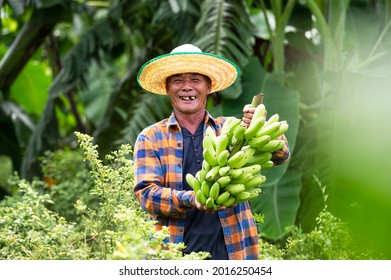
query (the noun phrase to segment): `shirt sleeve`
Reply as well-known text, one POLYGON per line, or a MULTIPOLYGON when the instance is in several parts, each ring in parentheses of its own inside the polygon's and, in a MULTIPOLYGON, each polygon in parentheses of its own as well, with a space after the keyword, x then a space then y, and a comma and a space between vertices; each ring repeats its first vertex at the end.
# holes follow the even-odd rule
POLYGON ((161 162, 162 160, 159 154, 158 141, 151 141, 148 137, 141 133, 135 143, 134 152, 134 165, 135 183, 134 192, 142 208, 150 214, 157 216, 169 216, 178 214, 188 210, 194 206, 194 191, 177 190, 170 188, 165 182, 166 176, 170 177, 170 175, 165 174, 167 170, 167 164, 161 162))
POLYGON ((285 142, 285 146, 281 149, 273 152, 271 160, 273 161, 275 165, 280 165, 288 161, 290 157, 290 151, 288 141, 284 134, 278 137, 279 140, 284 140, 285 142))

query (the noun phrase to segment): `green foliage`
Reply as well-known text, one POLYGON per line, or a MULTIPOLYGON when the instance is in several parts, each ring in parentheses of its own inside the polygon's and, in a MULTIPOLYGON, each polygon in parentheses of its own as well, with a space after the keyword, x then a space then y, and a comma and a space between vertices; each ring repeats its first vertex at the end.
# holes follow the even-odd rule
MULTIPOLYGON (((130 259, 134 260, 153 259, 204 259, 209 255, 204 252, 182 256, 183 244, 166 243, 168 236, 168 227, 156 232, 154 223, 140 206, 133 193, 133 162, 130 158, 132 153, 131 145, 126 145, 100 159, 97 146, 93 144, 93 137, 76 132, 82 152, 78 150, 65 150, 54 152, 47 152, 42 160, 42 171, 45 176, 44 182, 35 178, 31 183, 14 176, 10 179, 9 185, 18 186, 19 192, 0 201, 0 259, 24 259, 28 260, 47 259, 130 259)), ((343 222, 324 209, 316 218, 316 227, 311 231, 305 232, 298 226, 287 227, 286 239, 272 242, 265 240, 260 231, 260 259, 287 260, 307 260, 320 259, 324 260, 381 259, 382 255, 376 255, 372 249, 371 244, 365 244, 350 232, 349 224, 343 222)), ((265 214, 253 214, 259 226, 264 223, 265 214)))
POLYGON ((39 116, 43 109, 47 98, 47 90, 49 87, 51 80, 50 76, 47 74, 51 72, 45 63, 35 60, 27 63, 12 85, 10 92, 10 99, 15 101, 18 104, 22 105, 24 110, 35 117, 39 116))
POLYGON ((183 258, 181 251, 183 244, 172 244, 162 242, 168 238, 167 228, 156 232, 154 223, 141 208, 133 193, 133 161, 129 158, 131 154, 131 147, 126 145, 106 156, 104 160, 100 160, 97 146, 92 144, 93 138, 87 135, 76 133, 81 147, 84 153, 84 157, 77 151, 63 151, 56 153, 47 153, 42 165, 43 172, 46 176, 46 182, 36 179, 29 183, 16 176, 10 183, 19 187, 19 193, 13 196, 8 196, 0 202, 0 259, 23 260, 66 259, 134 259, 204 259, 207 253, 193 253, 183 258), (61 216, 58 212, 62 213, 70 219, 61 216), (82 161, 87 159, 88 165, 82 161), (65 191, 68 186, 69 192, 65 191))
POLYGON ((12 193, 12 189, 10 187, 8 183, 8 178, 12 175, 13 169, 12 165, 12 161, 9 157, 4 155, 0 155, 0 199, 2 198, 3 194, 8 193, 12 193))
POLYGON ((343 222, 325 209, 321 211, 316 219, 317 225, 311 232, 303 232, 298 226, 294 226, 287 228, 289 235, 286 241, 280 243, 274 244, 268 242, 260 239, 260 259, 287 260, 359 260, 380 259, 384 258, 373 251, 373 244, 369 244, 364 242, 358 238, 351 232, 348 224, 343 222))
POLYGON ((46 205, 53 203, 48 194, 44 195, 40 194, 37 189, 42 188, 44 183, 35 179, 31 184, 16 177, 12 180, 19 186, 19 192, 16 196, 9 197, 3 200, 0 205, 0 258, 14 260, 71 259, 86 259, 88 255, 87 247, 81 242, 84 233, 75 231, 75 225, 68 222, 57 214, 49 210, 46 205))
POLYGON ((60 150, 56 152, 46 152, 41 161, 42 172, 47 186, 45 190, 50 196, 53 202, 54 203, 47 207, 69 221, 79 223, 81 218, 74 206, 78 200, 82 200, 89 207, 97 208, 98 200, 95 196, 91 196, 89 192, 94 187, 94 182, 89 173, 88 165, 83 160, 84 158, 82 153, 78 150, 60 150))

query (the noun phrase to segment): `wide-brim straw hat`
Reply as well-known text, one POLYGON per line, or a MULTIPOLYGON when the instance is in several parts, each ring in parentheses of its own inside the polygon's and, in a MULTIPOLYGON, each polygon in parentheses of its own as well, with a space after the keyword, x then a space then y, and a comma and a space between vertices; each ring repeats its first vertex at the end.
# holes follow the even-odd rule
POLYGON ((167 94, 166 89, 166 79, 172 75, 186 73, 198 73, 208 76, 211 80, 211 89, 210 93, 217 92, 227 88, 234 83, 240 72, 239 67, 229 60, 223 57, 209 53, 205 53, 195 46, 190 44, 186 44, 177 47, 171 51, 171 53, 159 56, 147 62, 141 67, 137 77, 138 84, 147 91, 158 94, 167 94))

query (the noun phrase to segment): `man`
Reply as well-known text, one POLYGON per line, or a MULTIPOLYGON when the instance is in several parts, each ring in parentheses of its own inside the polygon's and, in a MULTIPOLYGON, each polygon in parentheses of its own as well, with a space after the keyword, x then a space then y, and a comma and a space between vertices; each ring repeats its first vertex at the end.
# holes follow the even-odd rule
MULTIPOLYGON (((219 136, 225 117, 213 118, 205 109, 208 94, 222 90, 230 86, 236 79, 239 73, 238 67, 227 59, 208 53, 204 53, 198 48, 189 44, 176 47, 170 54, 160 56, 145 63, 140 70, 138 77, 138 84, 146 90, 158 94, 168 94, 173 108, 171 116, 144 129, 137 138, 134 149, 135 182, 134 192, 141 205, 157 223, 157 230, 168 225, 170 236, 169 241, 176 243, 183 242, 186 246, 184 253, 204 251, 211 253, 211 259, 257 259, 259 252, 257 228, 248 201, 228 208, 222 207, 216 211, 212 211, 198 202, 195 198, 194 192, 184 179, 187 173, 195 174, 202 166, 202 141, 207 127, 211 126, 219 136)), ((279 164, 287 160, 289 156, 288 144, 281 150, 272 157, 279 164)), ((255 109, 246 105, 243 110, 242 124, 249 125, 255 109)))

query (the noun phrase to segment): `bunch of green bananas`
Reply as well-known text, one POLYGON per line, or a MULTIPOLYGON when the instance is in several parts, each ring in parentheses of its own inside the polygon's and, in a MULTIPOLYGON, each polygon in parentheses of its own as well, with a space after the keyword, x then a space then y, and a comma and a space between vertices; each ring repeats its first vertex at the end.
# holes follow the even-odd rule
POLYGON ((223 125, 220 135, 216 136, 214 131, 210 126, 206 129, 206 133, 203 142, 203 154, 204 158, 201 170, 197 172, 195 176, 189 173, 186 176, 187 183, 192 187, 199 203, 208 207, 216 209, 223 205, 227 207, 243 202, 258 196, 262 192, 260 187, 266 180, 265 175, 261 174, 261 171, 273 167, 273 162, 271 161, 272 153, 284 147, 285 141, 278 138, 288 130, 288 123, 285 121, 280 121, 277 113, 266 119, 266 107, 261 103, 256 108, 252 119, 248 127, 241 125, 241 120, 234 117, 228 118, 223 125))

